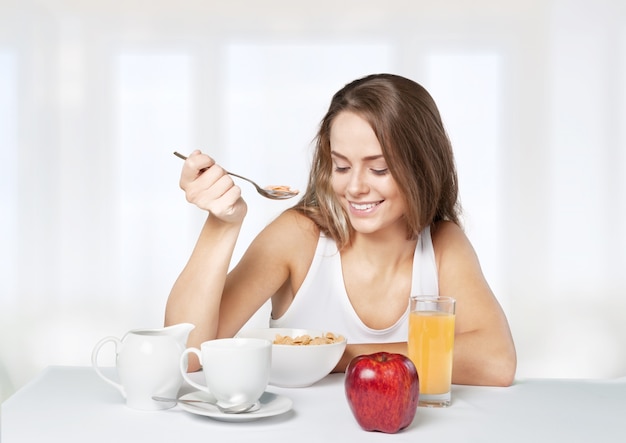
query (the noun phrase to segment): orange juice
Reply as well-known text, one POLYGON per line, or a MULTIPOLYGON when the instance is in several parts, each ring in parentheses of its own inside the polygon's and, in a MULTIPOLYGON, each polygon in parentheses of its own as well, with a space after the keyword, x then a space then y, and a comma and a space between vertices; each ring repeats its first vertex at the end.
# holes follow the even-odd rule
POLYGON ((408 355, 417 368, 420 385, 420 394, 430 395, 445 394, 450 392, 451 384, 455 315, 451 313, 438 311, 411 311, 409 318, 408 355))

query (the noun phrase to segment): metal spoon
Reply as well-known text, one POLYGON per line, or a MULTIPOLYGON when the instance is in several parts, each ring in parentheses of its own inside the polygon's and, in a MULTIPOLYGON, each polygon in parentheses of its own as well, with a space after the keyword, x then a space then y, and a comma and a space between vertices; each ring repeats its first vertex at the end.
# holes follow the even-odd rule
MULTIPOLYGON (((226 172, 230 175, 244 180, 252 184, 256 189, 259 194, 267 198, 277 200, 288 199, 293 197, 297 195, 299 191, 273 189, 270 187, 263 188, 256 183, 250 179, 234 173, 227 171, 226 172)), ((185 161, 187 157, 175 151, 173 154, 185 161)))
POLYGON ((210 404, 218 408, 222 413, 229 414, 238 414, 248 412, 254 412, 260 408, 260 402, 244 403, 239 405, 235 405, 228 407, 223 407, 215 402, 206 400, 201 400, 181 399, 169 398, 157 396, 152 396, 152 399, 156 401, 166 402, 181 403, 191 404, 198 403, 210 404))

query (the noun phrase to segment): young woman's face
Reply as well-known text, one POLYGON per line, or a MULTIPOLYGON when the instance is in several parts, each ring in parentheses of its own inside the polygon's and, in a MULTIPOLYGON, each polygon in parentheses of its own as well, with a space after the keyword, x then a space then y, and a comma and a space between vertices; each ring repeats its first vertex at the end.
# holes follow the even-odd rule
POLYGON ((400 229, 406 234, 406 226, 403 217, 406 211, 406 204, 397 184, 390 172, 384 158, 380 144, 373 130, 365 120, 356 114, 344 111, 336 116, 330 130, 330 141, 333 170, 331 178, 333 189, 349 216, 352 225, 358 233, 373 233, 387 228, 400 229))

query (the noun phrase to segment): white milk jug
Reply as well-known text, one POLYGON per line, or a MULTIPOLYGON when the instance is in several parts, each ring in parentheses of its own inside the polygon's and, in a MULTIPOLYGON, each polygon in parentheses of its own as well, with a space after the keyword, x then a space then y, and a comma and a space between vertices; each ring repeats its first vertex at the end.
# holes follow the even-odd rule
POLYGON ((121 340, 115 337, 105 337, 97 343, 92 352, 92 365, 98 375, 105 381, 118 389, 126 400, 126 405, 134 409, 149 410, 157 410, 173 407, 175 403, 160 402, 152 400, 152 395, 176 398, 183 381, 180 370, 179 361, 186 346, 188 335, 195 326, 187 322, 158 329, 138 329, 127 332, 121 340), (120 383, 116 382, 104 375, 98 365, 97 358, 102 346, 109 342, 114 343, 116 354, 116 368, 120 383))

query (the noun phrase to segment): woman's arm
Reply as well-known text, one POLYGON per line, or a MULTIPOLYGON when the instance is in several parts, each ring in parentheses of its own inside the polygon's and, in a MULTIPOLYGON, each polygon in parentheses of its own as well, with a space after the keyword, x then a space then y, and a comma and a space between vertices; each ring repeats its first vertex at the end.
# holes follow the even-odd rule
MULTIPOLYGON (((188 339, 188 345, 198 347, 203 342, 217 337, 218 320, 221 298, 231 257, 238 234, 240 225, 225 225, 210 214, 204 225, 191 257, 176 281, 167 300, 165 316, 165 326, 184 322, 196 325, 188 339)), ((189 365, 189 370, 193 371, 199 369, 199 363, 193 354, 190 354, 189 365)))
POLYGON ((472 246, 463 231, 455 224, 448 222, 438 224, 433 230, 433 242, 438 266, 440 295, 453 297, 457 300, 456 307, 455 336, 452 381, 457 384, 508 386, 513 383, 517 364, 515 347, 505 314, 484 278, 478 259, 472 246))
MULTIPOLYGON (((202 342, 220 337, 232 337, 270 297, 284 297, 283 302, 293 295, 304 277, 312 259, 319 233, 310 220, 294 211, 286 211, 271 223, 254 239, 238 264, 228 273, 229 266, 245 213, 245 205, 238 194, 227 195, 235 185, 220 182, 223 172, 220 167, 212 166, 202 174, 198 171, 207 166, 192 154, 188 158, 181 177, 181 186, 186 192, 187 200, 210 212, 191 257, 172 288, 166 307, 166 325, 184 322, 193 323, 196 327, 189 336, 188 346, 199 347, 202 342), (197 183, 216 168, 218 178, 207 178, 205 182, 197 183), (218 185, 224 189, 215 190, 218 185)), ((190 354, 189 371, 199 370, 199 361, 190 354)))
MULTIPOLYGON (((247 209, 239 188, 220 166, 216 165, 213 159, 195 150, 185 162, 181 171, 180 186, 185 192, 187 200, 209 213, 194 249, 188 262, 173 286, 166 305, 165 324, 169 325, 188 321, 196 326, 189 336, 188 344, 195 346, 206 340, 216 337, 220 302, 230 261, 247 209)), ((198 368, 198 363, 194 357, 190 362, 190 370, 198 368)))

